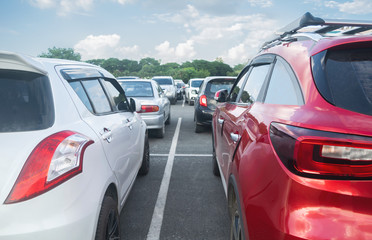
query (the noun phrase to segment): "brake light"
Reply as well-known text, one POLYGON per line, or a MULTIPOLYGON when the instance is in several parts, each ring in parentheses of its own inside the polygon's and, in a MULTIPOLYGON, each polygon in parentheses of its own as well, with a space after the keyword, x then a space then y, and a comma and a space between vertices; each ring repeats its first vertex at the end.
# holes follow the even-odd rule
POLYGON ((208 107, 207 106, 207 99, 205 95, 201 95, 199 99, 200 106, 208 107))
POLYGON ((82 172, 83 157, 85 149, 94 142, 83 135, 70 131, 64 131, 53 134, 41 141, 34 149, 28 158, 23 167, 10 193, 4 203, 7 204, 15 203, 27 200, 33 198, 46 192, 82 172))
POLYGON ((159 106, 155 105, 143 105, 142 104, 140 113, 151 112, 158 112, 159 110, 159 106))
POLYGON ((372 178, 372 138, 360 136, 307 129, 276 123, 272 123, 270 129, 270 138, 275 151, 283 163, 288 169, 297 174, 310 177, 323 178, 352 179, 367 178, 372 178))

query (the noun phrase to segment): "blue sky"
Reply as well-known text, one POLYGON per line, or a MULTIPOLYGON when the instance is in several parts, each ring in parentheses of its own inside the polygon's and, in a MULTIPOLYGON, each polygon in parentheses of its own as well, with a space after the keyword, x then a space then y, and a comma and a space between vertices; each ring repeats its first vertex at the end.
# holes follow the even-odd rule
POLYGON ((187 0, 50 0, 1 0, 0 5, 0 50, 17 52, 35 56, 47 51, 50 47, 72 48, 81 54, 83 60, 114 57, 120 59, 140 60, 145 57, 151 57, 162 61, 160 63, 175 62, 180 63, 197 59, 203 59, 212 61, 219 57, 225 62, 233 66, 240 63, 244 63, 255 54, 264 40, 274 32, 307 12, 311 12, 314 16, 332 19, 343 19, 372 20, 372 0, 187 0))

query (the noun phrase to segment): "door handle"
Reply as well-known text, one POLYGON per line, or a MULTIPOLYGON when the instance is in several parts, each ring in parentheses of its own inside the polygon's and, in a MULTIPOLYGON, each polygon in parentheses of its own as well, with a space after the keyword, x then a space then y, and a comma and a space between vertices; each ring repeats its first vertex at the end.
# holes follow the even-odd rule
POLYGON ((230 136, 231 140, 235 142, 235 143, 239 140, 240 136, 239 134, 231 133, 230 132, 230 136))
POLYGON ((102 129, 105 131, 102 133, 101 134, 102 138, 108 142, 109 143, 111 142, 112 138, 112 133, 110 129, 106 128, 102 129))
POLYGON ((134 122, 134 121, 133 117, 132 119, 127 118, 126 121, 125 126, 127 126, 131 131, 133 128, 133 126, 132 126, 134 122))
POLYGON ((218 118, 218 122, 221 126, 224 122, 224 119, 218 118))

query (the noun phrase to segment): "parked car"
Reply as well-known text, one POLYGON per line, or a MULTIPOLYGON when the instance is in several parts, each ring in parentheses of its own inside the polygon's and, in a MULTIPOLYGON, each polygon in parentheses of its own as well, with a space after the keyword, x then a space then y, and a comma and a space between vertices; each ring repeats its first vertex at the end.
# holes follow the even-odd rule
POLYGON ((230 91, 233 84, 237 77, 219 76, 206 77, 201 86, 200 90, 194 104, 194 118, 195 126, 194 130, 197 134, 203 131, 205 127, 210 127, 212 122, 212 117, 214 112, 216 108, 216 101, 214 98, 216 91, 223 90, 230 91))
POLYGON ((172 105, 176 104, 177 100, 177 88, 175 84, 174 79, 170 76, 157 76, 152 78, 152 80, 154 80, 160 85, 164 92, 166 96, 170 101, 172 105))
POLYGON ((181 80, 177 80, 179 79, 175 80, 174 79, 177 89, 177 100, 182 100, 184 95, 185 89, 185 83, 181 80))
POLYGON ((160 138, 164 137, 165 131, 165 125, 170 123, 171 116, 170 107, 170 103, 168 99, 164 94, 161 87, 158 84, 158 83, 152 80, 137 79, 135 80, 119 80, 119 82, 123 88, 127 97, 133 97, 141 103, 141 109, 139 112, 142 118, 145 122, 147 126, 147 129, 154 131, 155 135, 160 138))
POLYGON ((189 105, 193 105, 196 98, 198 94, 199 90, 200 87, 203 82, 204 78, 192 78, 194 79, 190 79, 188 83, 188 86, 185 91, 185 100, 189 105))
POLYGON ((280 35, 265 43, 261 50, 240 73, 229 94, 222 90, 216 93, 216 98, 219 102, 213 117, 213 172, 221 177, 227 198, 231 221, 231 239, 340 239, 371 239, 372 219, 372 106, 371 102, 372 64, 372 39, 371 32, 364 32, 372 27, 372 22, 365 21, 329 20, 314 17, 309 12, 280 31, 280 35))
POLYGON ((0 171, 0 239, 52 239, 57 240, 90 239, 120 239, 120 220, 119 213, 123 206, 138 173, 145 174, 149 171, 149 148, 146 125, 135 110, 141 110, 139 102, 133 99, 127 99, 122 88, 112 75, 100 67, 84 63, 64 60, 35 58, 8 52, 0 52, 0 144, 1 148, 0 171))

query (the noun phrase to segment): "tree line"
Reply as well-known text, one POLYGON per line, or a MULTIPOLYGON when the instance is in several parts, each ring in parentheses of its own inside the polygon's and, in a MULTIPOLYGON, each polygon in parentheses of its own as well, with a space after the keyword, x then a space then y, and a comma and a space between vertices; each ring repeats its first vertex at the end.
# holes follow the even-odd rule
MULTIPOLYGON (((171 76, 175 79, 182 79, 185 83, 191 78, 203 78, 209 76, 236 76, 243 68, 245 64, 239 64, 233 67, 232 67, 225 63, 219 58, 214 61, 200 60, 187 61, 181 64, 175 62, 162 64, 161 61, 153 58, 147 57, 138 61, 126 59, 121 60, 116 58, 102 59, 94 59, 86 61, 87 62, 101 67, 112 73, 115 77, 126 76, 137 76, 141 78, 151 78, 154 76, 171 76)), ((81 54, 77 53, 71 48, 58 48, 54 47, 52 48, 48 48, 48 52, 40 54, 39 57, 56 58, 81 61, 81 54)))

